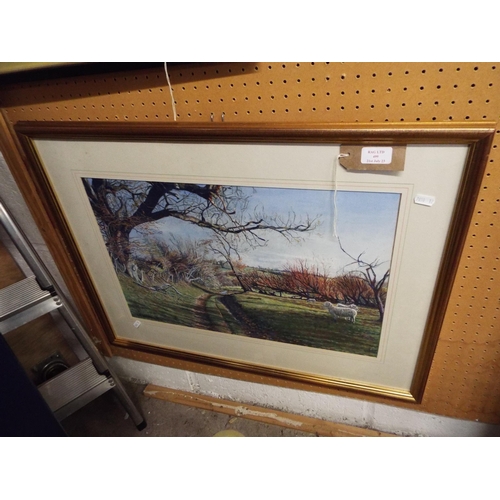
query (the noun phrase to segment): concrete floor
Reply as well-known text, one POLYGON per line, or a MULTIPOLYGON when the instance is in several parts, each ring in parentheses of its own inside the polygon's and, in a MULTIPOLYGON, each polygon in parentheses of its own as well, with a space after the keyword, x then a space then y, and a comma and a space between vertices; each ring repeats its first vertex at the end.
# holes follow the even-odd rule
POLYGON ((131 420, 113 392, 109 391, 65 419, 61 423, 67 434, 71 437, 211 437, 219 433, 228 434, 234 434, 238 433, 246 437, 312 437, 316 435, 242 418, 174 403, 144 396, 143 391, 145 386, 128 382, 124 382, 127 392, 145 418, 147 426, 144 430, 139 431, 131 420))

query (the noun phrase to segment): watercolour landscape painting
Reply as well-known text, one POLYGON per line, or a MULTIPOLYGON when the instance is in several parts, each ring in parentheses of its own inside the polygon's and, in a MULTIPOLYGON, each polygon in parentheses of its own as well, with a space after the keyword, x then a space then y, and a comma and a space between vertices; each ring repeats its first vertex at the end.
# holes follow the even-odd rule
POLYGON ((379 349, 401 194, 393 192, 384 192, 257 187, 93 178, 83 178, 83 184, 132 316, 140 319, 242 336, 372 357, 376 357, 379 349))

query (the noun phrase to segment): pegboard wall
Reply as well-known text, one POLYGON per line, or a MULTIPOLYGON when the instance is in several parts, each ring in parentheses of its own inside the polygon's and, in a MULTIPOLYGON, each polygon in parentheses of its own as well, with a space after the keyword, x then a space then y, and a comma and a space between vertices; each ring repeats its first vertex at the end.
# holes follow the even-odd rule
MULTIPOLYGON (((500 121, 500 63, 274 63, 212 63, 168 64, 168 71, 175 101, 176 121, 185 122, 231 121, 236 122, 408 122, 500 121)), ((498 272, 500 251, 500 233, 497 213, 500 205, 499 137, 497 133, 459 267, 423 401, 417 408, 426 412, 492 423, 500 423, 500 329, 499 325, 500 287, 498 272)), ((53 79, 0 87, 0 104, 12 124, 22 120, 55 121, 136 121, 169 122, 174 120, 173 106, 164 68, 161 64, 148 69, 53 79)), ((159 357, 133 353, 133 358, 156 363, 162 362, 159 357)))

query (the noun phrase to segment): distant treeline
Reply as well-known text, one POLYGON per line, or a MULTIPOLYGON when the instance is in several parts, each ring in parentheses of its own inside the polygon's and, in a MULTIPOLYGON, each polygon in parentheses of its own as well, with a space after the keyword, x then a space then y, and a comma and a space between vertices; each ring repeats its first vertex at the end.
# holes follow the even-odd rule
MULTIPOLYGON (((158 289, 165 285, 170 285, 181 282, 198 283, 214 290, 232 287, 239 287, 245 292, 254 292, 272 296, 284 296, 312 300, 338 302, 368 307, 377 307, 377 297, 365 277, 354 272, 333 277, 319 267, 304 260, 298 260, 288 264, 281 270, 260 269, 248 266, 240 260, 230 262, 222 260, 217 261, 209 257, 206 247, 185 241, 179 241, 167 243, 156 241, 146 247, 149 255, 145 255, 143 246, 140 257, 137 253, 129 263, 127 270, 117 268, 117 271, 126 272, 137 282, 147 287, 158 289)), ((380 298, 385 304, 386 286, 380 292, 380 298)))
MULTIPOLYGON (((377 302, 373 291, 365 279, 353 272, 333 277, 321 272, 313 266, 308 265, 307 261, 298 261, 288 266, 282 271, 266 271, 249 268, 241 275, 239 280, 243 282, 246 290, 276 296, 292 296, 303 299, 339 302, 368 307, 377 307, 377 302)), ((385 288, 382 293, 382 299, 385 304, 385 288)))

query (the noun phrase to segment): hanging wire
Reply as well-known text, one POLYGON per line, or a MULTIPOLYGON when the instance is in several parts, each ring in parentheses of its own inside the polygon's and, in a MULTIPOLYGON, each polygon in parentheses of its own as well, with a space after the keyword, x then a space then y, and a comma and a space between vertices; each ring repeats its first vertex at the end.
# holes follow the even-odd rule
POLYGON ((172 105, 174 122, 175 121, 176 121, 177 116, 175 102, 172 87, 170 81, 167 67, 167 63, 165 61, 164 66, 167 82, 169 87, 172 105))
POLYGON ((333 173, 334 194, 333 201, 334 210, 333 219, 333 234, 334 238, 339 239, 337 228, 338 217, 337 198, 337 170, 340 163, 340 158, 342 158, 350 156, 349 153, 342 154, 342 153, 337 156, 334 166, 333 173))

